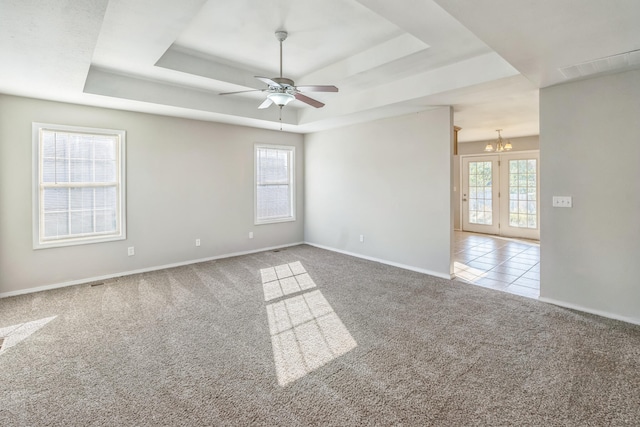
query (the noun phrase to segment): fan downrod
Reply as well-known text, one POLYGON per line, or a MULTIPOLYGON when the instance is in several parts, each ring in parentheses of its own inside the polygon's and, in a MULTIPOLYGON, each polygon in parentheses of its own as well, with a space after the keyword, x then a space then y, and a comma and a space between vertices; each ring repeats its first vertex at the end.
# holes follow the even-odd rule
POLYGON ((280 50, 280 78, 283 78, 282 71, 282 45, 283 41, 287 39, 288 33, 283 30, 279 30, 275 32, 275 35, 279 42, 280 50))

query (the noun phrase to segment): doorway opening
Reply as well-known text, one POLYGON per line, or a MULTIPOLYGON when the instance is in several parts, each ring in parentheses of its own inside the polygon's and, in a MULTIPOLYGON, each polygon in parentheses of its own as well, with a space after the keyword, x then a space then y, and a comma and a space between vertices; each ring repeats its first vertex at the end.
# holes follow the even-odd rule
POLYGON ((536 240, 540 240, 539 151, 518 152, 502 154, 461 156, 462 192, 461 210, 462 214, 462 231, 536 240))

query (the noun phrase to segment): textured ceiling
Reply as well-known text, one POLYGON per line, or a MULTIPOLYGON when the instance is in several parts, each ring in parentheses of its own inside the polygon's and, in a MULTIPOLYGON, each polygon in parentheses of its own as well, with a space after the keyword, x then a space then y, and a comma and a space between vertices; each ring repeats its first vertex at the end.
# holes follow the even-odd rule
POLYGON ((273 32, 283 29, 290 33, 283 45, 283 74, 300 84, 334 84, 341 89, 339 93, 307 93, 327 105, 318 110, 296 100, 282 109, 283 130, 305 133, 452 104, 455 124, 462 127, 461 141, 493 139, 497 127, 508 137, 538 134, 538 88, 567 81, 558 69, 640 48, 640 31, 634 21, 640 14, 640 2, 630 0, 581 2, 577 9, 574 1, 515 2, 506 0, 404 0, 402 4, 381 0, 238 0, 231 2, 227 0, 86 0, 81 2, 24 0, 0 0, 0 53, 4 61, 0 71, 0 92, 10 94, 274 129, 280 128, 278 108, 256 109, 266 94, 259 92, 219 97, 220 92, 265 88, 254 76, 276 77, 279 72, 279 46, 273 32))

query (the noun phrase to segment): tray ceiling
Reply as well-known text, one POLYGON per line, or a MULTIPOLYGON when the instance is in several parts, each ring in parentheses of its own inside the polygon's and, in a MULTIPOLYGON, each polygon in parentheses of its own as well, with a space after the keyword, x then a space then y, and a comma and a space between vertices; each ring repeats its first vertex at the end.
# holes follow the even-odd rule
POLYGON ((639 2, 592 2, 577 10, 570 8, 571 1, 521 3, 489 0, 470 3, 462 0, 412 0, 402 7, 380 0, 279 0, 267 2, 255 0, 183 0, 179 2, 144 0, 92 0, 80 2, 53 0, 45 6, 37 0, 5 1, 0 19, 0 52, 5 60, 0 73, 0 92, 17 95, 275 129, 280 127, 278 108, 258 109, 264 93, 218 96, 221 92, 264 88, 255 75, 278 76, 279 46, 273 32, 283 29, 290 33, 283 45, 283 74, 300 84, 336 84, 341 92, 308 94, 327 104, 319 110, 295 101, 282 109, 283 130, 305 133, 452 104, 461 141, 492 139, 498 126, 510 137, 538 134, 538 88, 567 81, 560 68, 640 48, 640 34, 631 17, 640 15, 639 2))

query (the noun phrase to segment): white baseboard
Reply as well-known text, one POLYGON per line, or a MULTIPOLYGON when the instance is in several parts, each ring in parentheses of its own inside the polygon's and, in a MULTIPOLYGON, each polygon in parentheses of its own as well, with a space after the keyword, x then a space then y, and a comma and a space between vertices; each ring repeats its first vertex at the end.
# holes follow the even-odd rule
POLYGON ((305 242, 307 245, 351 256, 392 266, 433 276, 441 278, 450 280, 454 278, 454 275, 449 274, 445 274, 438 272, 420 268, 395 262, 377 258, 342 250, 326 246, 308 242, 305 242))
POLYGON ((0 298, 4 298, 54 289, 99 281, 136 274, 182 266, 243 255, 262 252, 305 244, 302 242, 298 242, 284 245, 269 247, 246 251, 224 254, 211 257, 174 263, 156 266, 99 276, 47 285, 7 292, 0 293, 0 298))
POLYGON ((544 297, 539 297, 538 300, 547 303, 570 309, 588 313, 596 315, 603 317, 621 321, 633 324, 640 325, 640 319, 630 317, 622 316, 612 313, 604 311, 591 309, 579 305, 544 297))

